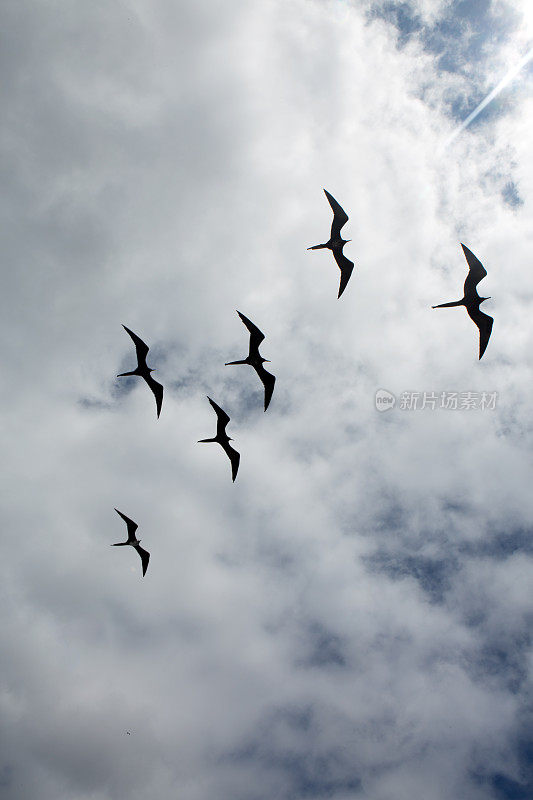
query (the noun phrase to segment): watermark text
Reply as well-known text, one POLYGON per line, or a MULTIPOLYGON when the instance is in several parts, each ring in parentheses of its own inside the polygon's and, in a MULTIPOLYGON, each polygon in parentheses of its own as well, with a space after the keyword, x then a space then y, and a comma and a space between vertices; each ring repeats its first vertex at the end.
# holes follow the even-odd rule
POLYGON ((466 411, 479 410, 495 410, 498 400, 498 393, 494 391, 419 391, 412 390, 400 392, 399 399, 391 392, 384 389, 377 389, 375 396, 375 405, 377 410, 381 412, 390 410, 397 405, 399 410, 405 411, 442 409, 447 410, 462 410, 466 411))

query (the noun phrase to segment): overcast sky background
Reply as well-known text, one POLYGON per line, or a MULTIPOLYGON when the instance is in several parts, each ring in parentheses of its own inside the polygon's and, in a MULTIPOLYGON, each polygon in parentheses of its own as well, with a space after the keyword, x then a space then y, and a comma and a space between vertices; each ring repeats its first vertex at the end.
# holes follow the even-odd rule
POLYGON ((5 0, 2 12, 2 361, 1 404, 3 465, 0 795, 8 800, 326 800, 525 800, 533 796, 531 676, 533 468, 533 238, 533 61, 451 145, 444 144, 459 124, 533 44, 531 0, 410 0, 403 3, 335 0, 68 0, 5 0), (479 289, 495 322, 487 351, 479 363, 477 330, 462 309, 432 311, 431 305, 459 298, 467 269, 459 242, 471 248, 489 272, 479 289), (393 391, 498 392, 495 410, 375 410, 378 388, 393 391), (346 253, 357 264, 343 297, 337 301, 339 272, 329 252, 305 250, 328 237, 332 213, 321 188, 326 187, 349 213, 346 253), (261 349, 278 381, 266 415, 259 382, 251 368, 223 366, 247 354, 248 334, 234 310, 239 309, 267 334, 261 349), (134 349, 122 322, 144 338, 165 393, 160 420, 150 391, 142 381, 114 378, 135 365, 134 349), (195 442, 215 434, 216 421, 206 393, 226 409, 241 464, 235 485, 223 450, 195 442), (151 560, 145 579, 136 552, 108 546, 126 537, 115 506, 135 520, 151 560))

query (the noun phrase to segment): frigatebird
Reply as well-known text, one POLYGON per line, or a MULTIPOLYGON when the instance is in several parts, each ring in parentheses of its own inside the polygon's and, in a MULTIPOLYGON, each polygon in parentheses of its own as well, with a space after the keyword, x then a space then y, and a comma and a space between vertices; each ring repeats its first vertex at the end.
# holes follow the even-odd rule
POLYGON ((150 348, 144 343, 140 337, 124 325, 122 325, 133 340, 136 350, 138 364, 135 370, 117 375, 117 377, 128 376, 138 376, 144 378, 154 395, 156 400, 157 416, 159 419, 163 397, 163 386, 152 378, 150 373, 155 370, 147 367, 146 358, 150 348))
POLYGON ((477 291, 477 285, 487 274, 486 270, 477 258, 465 245, 460 243, 469 266, 469 271, 464 283, 463 296, 461 300, 440 304, 431 308, 439 308, 461 306, 465 306, 468 314, 478 328, 480 333, 479 344, 479 360, 483 356, 491 334, 493 323, 493 318, 486 314, 480 311, 480 304, 491 297, 480 297, 477 291))
POLYGON ((234 440, 226 434, 226 427, 230 419, 226 412, 221 408, 208 396, 208 399, 217 416, 217 433, 215 437, 197 441, 200 443, 206 443, 215 442, 220 444, 230 460, 232 469, 232 480, 235 481, 240 461, 240 454, 233 448, 228 443, 234 440))
POLYGON ((343 248, 345 244, 352 240, 344 240, 340 234, 341 228, 345 225, 349 218, 345 211, 330 193, 324 189, 324 191, 334 214, 331 230, 330 238, 328 242, 307 248, 308 250, 325 249, 330 249, 339 267, 341 274, 338 297, 340 298, 348 282, 355 264, 347 258, 343 253, 343 248))
POLYGON ((249 353, 246 359, 226 363, 225 365, 247 364, 253 367, 264 386, 265 391, 264 400, 264 410, 267 410, 274 388, 276 377, 263 368, 263 363, 270 363, 270 361, 262 357, 259 352, 259 347, 265 336, 255 324, 250 321, 247 317, 237 310, 237 312, 250 333, 249 353))
POLYGON ((150 554, 140 546, 140 540, 136 538, 135 533, 138 527, 138 525, 124 514, 115 508, 115 510, 122 518, 126 522, 128 534, 128 538, 126 542, 116 543, 110 546, 123 546, 130 545, 136 549, 141 559, 142 564, 143 578, 145 574, 148 566, 150 554))

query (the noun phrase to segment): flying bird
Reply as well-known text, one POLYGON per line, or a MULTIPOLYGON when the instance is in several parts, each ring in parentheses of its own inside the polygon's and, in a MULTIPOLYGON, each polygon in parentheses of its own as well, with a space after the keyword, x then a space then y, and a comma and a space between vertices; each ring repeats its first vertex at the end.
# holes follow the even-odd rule
POLYGON ((150 557, 150 554, 140 546, 140 540, 136 538, 135 533, 138 527, 138 525, 124 514, 115 508, 115 510, 126 523, 127 527, 128 535, 127 541, 114 544, 110 546, 123 546, 130 545, 136 549, 141 559, 143 574, 143 578, 146 573, 150 557))
POLYGON ((160 415, 163 397, 163 386, 152 378, 151 373, 155 370, 147 367, 146 358, 150 348, 144 343, 140 337, 124 325, 122 325, 133 340, 136 350, 138 364, 135 370, 117 375, 117 377, 130 376, 138 376, 144 378, 154 395, 156 401, 157 417, 160 415))
POLYGON ((341 228, 345 225, 349 218, 341 206, 329 192, 324 189, 326 196, 333 211, 334 216, 331 228, 330 238, 328 242, 307 248, 308 250, 325 249, 330 249, 339 267, 341 274, 338 297, 340 298, 350 278, 354 265, 343 253, 343 248, 345 244, 352 240, 344 240, 340 234, 341 228))
POLYGON ((235 481, 240 461, 240 455, 229 443, 232 439, 226 434, 226 427, 230 419, 226 412, 215 403, 212 399, 207 397, 217 416, 217 433, 215 437, 197 441, 200 443, 207 443, 214 442, 219 443, 227 455, 231 463, 232 471, 232 480, 235 481))
POLYGON ((245 316, 241 312, 237 311, 242 321, 247 328, 250 334, 249 349, 249 354, 245 359, 227 363, 224 365, 247 364, 253 367, 264 386, 265 391, 264 398, 264 410, 266 411, 270 402, 273 393, 276 377, 263 368, 263 363, 270 363, 270 361, 262 357, 259 352, 259 346, 265 337, 258 327, 245 316))
POLYGON ((464 283, 463 296, 461 300, 440 304, 431 308, 439 308, 461 306, 465 306, 468 314, 478 328, 480 333, 479 344, 479 360, 482 357, 486 349, 491 334, 493 323, 493 318, 486 314, 480 311, 480 304, 491 297, 480 297, 477 291, 477 285, 487 274, 486 270, 477 258, 465 245, 460 243, 469 266, 469 271, 464 283))

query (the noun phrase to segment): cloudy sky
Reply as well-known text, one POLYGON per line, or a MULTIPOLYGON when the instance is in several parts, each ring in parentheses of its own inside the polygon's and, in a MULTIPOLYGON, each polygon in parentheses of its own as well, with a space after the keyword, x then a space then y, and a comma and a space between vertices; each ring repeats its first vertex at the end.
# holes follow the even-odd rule
POLYGON ((1 578, 0 795, 8 800, 521 800, 532 797, 532 678, 533 348, 533 60, 465 130, 452 138, 462 121, 533 46, 531 0, 240 0, 6 0, 3 5, 2 90, 2 450, 4 458, 1 578), (478 333, 462 308, 434 312, 430 305, 459 298, 467 269, 459 242, 471 248, 489 272, 479 289, 495 322, 487 352, 478 362, 478 333), (326 187, 350 214, 345 252, 357 265, 342 299, 337 299, 339 272, 329 252, 305 250, 328 236, 332 215, 322 188, 326 187), (278 381, 269 410, 263 413, 261 387, 251 368, 223 366, 247 353, 248 335, 236 312, 239 308, 267 334, 261 349, 278 381), (136 364, 124 323, 150 344, 149 361, 166 390, 160 419, 144 382, 114 377, 136 364), (207 393, 226 409, 241 464, 235 485, 222 449, 195 441, 215 434, 215 419, 207 393), (151 560, 145 579, 136 552, 108 546, 126 535, 115 506, 134 519, 151 560), (395 408, 378 412, 374 397, 381 388, 396 396, 395 408), (453 391, 458 393, 458 408, 440 407, 453 391), (483 392, 496 401, 482 409, 483 392))

